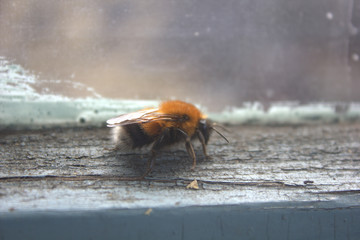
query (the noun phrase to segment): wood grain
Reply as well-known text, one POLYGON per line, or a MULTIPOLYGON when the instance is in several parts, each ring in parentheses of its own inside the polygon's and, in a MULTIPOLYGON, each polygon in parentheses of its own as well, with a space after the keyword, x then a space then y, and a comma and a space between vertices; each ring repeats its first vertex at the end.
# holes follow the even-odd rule
POLYGON ((27 210, 51 210, 154 207, 167 207, 197 205, 219 205, 244 203, 288 201, 292 202, 343 201, 357 202, 360 197, 360 124, 340 124, 338 125, 278 126, 229 126, 229 133, 224 133, 230 141, 230 145, 214 134, 209 142, 208 151, 210 158, 204 159, 200 145, 195 148, 198 161, 195 171, 190 171, 191 163, 184 146, 171 150, 164 150, 157 159, 153 172, 144 181, 122 181, 120 177, 140 175, 146 169, 147 152, 124 153, 113 151, 109 136, 109 130, 105 128, 79 128, 51 129, 36 131, 0 132, 0 211, 27 210), (187 184, 197 179, 199 190, 186 188, 187 184))

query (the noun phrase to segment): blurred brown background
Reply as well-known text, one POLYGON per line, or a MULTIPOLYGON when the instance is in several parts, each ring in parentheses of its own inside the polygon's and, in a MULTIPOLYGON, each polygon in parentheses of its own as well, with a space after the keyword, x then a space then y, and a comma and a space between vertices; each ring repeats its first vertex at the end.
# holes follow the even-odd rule
MULTIPOLYGON (((360 17, 360 0, 208 0, 204 1, 182 0, 97 1, 93 0, 0 0, 0 55, 38 74, 41 79, 75 80, 92 87, 104 97, 119 98, 166 99, 172 97, 187 99, 214 109, 229 105, 240 105, 244 101, 272 101, 297 100, 302 102, 317 101, 360 101, 360 39, 359 35, 360 17)), ((55 89, 65 95, 75 95, 70 88, 55 89)))

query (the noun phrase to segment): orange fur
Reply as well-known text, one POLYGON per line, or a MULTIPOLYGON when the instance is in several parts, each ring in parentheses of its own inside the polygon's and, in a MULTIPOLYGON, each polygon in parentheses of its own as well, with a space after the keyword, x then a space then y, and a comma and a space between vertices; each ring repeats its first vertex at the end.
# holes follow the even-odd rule
POLYGON ((201 117, 201 113, 194 105, 184 102, 177 100, 174 101, 170 101, 164 102, 160 105, 160 107, 159 111, 163 113, 181 115, 187 115, 189 118, 189 120, 182 122, 165 122, 165 127, 177 127, 181 129, 186 132, 191 137, 194 133, 201 117))
POLYGON ((147 133, 150 136, 155 136, 160 134, 162 129, 161 124, 160 126, 161 122, 159 121, 155 121, 153 122, 144 123, 141 125, 146 134, 147 133))
POLYGON ((174 127, 179 128, 185 132, 190 136, 194 135, 197 126, 199 121, 202 117, 201 113, 194 105, 178 100, 168 101, 162 103, 159 108, 159 113, 180 115, 178 116, 187 115, 189 118, 189 120, 181 122, 173 121, 158 121, 150 122, 142 124, 143 129, 148 135, 152 136, 160 134, 161 130, 165 128, 174 127))

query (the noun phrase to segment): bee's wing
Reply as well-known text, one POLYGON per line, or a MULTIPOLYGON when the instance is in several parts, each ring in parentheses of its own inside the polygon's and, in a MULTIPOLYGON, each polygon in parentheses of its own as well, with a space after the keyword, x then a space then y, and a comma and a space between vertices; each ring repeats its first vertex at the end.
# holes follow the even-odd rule
POLYGON ((169 114, 159 113, 157 108, 151 108, 153 109, 148 109, 142 110, 135 112, 121 115, 117 117, 107 120, 108 127, 111 127, 120 126, 138 123, 144 123, 154 121, 177 121, 181 120, 181 116, 174 114, 169 114))
POLYGON ((131 124, 136 123, 141 123, 148 122, 152 112, 153 113, 154 113, 159 110, 158 109, 153 108, 149 109, 146 109, 135 112, 124 114, 111 119, 107 120, 108 127, 113 127, 118 126, 131 124))

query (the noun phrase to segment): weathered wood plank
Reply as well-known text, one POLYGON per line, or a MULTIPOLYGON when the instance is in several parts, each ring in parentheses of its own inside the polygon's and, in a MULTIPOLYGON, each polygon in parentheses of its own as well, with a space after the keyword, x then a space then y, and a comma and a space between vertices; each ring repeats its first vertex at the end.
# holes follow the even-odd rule
POLYGON ((111 147, 107 128, 88 129, 84 128, 13 132, 2 132, 0 138, 0 211, 44 209, 87 209, 185 206, 192 205, 217 205, 255 202, 347 200, 356 205, 360 195, 360 124, 284 127, 248 126, 230 126, 230 133, 226 133, 231 143, 227 144, 219 137, 214 135, 208 146, 209 159, 203 159, 201 148, 197 147, 198 164, 195 171, 191 171, 191 162, 184 150, 167 150, 161 153, 156 162, 155 169, 145 181, 120 181, 119 177, 140 175, 146 167, 147 154, 114 152, 107 149, 111 147), (185 189, 194 178, 199 181, 199 190, 185 189))

